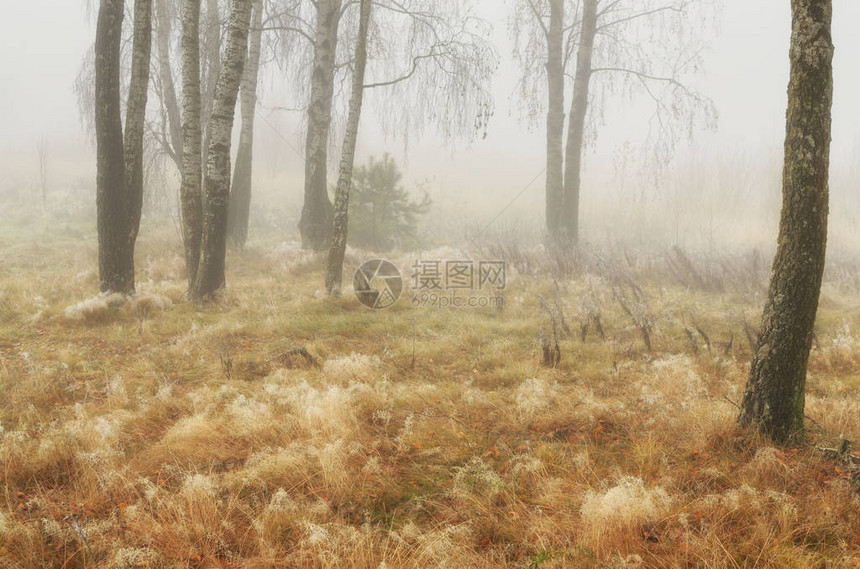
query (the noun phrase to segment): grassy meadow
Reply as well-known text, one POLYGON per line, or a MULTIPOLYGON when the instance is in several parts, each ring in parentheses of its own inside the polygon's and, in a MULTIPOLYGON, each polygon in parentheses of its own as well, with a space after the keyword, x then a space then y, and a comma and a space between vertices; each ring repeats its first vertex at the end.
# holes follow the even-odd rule
MULTIPOLYGON (((840 437, 860 442, 860 269, 833 258, 823 293, 807 388, 808 445, 781 449, 734 427, 769 273, 769 259, 752 251, 692 258, 683 251, 586 250, 572 258, 553 257, 536 248, 497 244, 476 248, 473 258, 506 259, 509 280, 502 308, 414 308, 406 297, 385 312, 362 308, 349 290, 336 300, 323 295, 324 259, 288 244, 260 242, 228 256, 228 287, 218 303, 200 307, 186 302, 182 249, 174 229, 145 230, 137 251, 137 298, 97 298, 97 252, 92 227, 33 224, 0 228, 0 568, 68 568, 606 568, 661 567, 860 568, 860 486, 849 455, 834 456, 819 449, 840 447, 840 437), (557 366, 543 366, 544 352, 557 353, 557 366)), ((369 254, 350 251, 345 281, 369 254)), ((388 255, 408 274, 412 255, 388 255)), ((422 252, 421 258, 451 258, 457 250, 422 252)))

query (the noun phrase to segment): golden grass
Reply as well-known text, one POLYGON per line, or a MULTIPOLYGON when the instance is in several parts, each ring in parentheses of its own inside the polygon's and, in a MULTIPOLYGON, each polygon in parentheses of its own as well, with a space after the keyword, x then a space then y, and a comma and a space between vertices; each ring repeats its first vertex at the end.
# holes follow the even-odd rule
POLYGON ((809 380, 810 445, 781 450, 733 426, 751 352, 740 323, 758 316, 751 292, 702 292, 640 275, 653 330, 653 352, 646 352, 638 325, 620 308, 603 278, 587 272, 560 282, 559 299, 574 333, 561 338, 562 364, 555 370, 539 366, 540 332, 548 323, 535 295, 555 295, 550 277, 521 273, 508 288, 504 310, 416 309, 403 305, 379 314, 361 308, 349 295, 333 301, 321 295, 322 260, 289 246, 230 253, 229 287, 218 304, 199 308, 185 302, 180 250, 171 234, 142 239, 138 255, 139 298, 123 304, 96 297, 95 251, 90 238, 38 246, 15 240, 0 250, 0 484, 0 568, 249 567, 393 568, 589 567, 860 567, 860 498, 842 467, 823 458, 814 446, 834 443, 840 435, 860 441, 860 345, 858 293, 832 287, 826 291, 809 380), (591 331, 583 344, 578 321, 600 309, 606 341, 591 331), (304 360, 279 361, 276 356, 301 345, 320 365, 304 360))

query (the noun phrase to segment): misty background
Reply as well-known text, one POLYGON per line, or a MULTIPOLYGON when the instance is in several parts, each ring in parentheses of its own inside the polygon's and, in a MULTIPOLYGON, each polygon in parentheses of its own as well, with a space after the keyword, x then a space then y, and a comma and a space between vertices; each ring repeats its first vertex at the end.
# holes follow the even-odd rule
MULTIPOLYGON (((582 228, 585 242, 606 239, 712 249, 734 245, 774 247, 779 210, 791 10, 788 1, 724 0, 713 25, 702 31, 707 43, 700 72, 684 80, 713 100, 720 115, 715 129, 695 131, 679 143, 674 157, 656 177, 640 148, 647 135, 651 107, 641 99, 614 98, 604 111, 596 140, 586 150, 583 173, 582 228)), ((510 234, 539 240, 543 225, 545 140, 543 116, 530 122, 524 114, 517 87, 519 69, 512 55, 509 3, 498 0, 478 1, 478 13, 491 22, 500 64, 493 86, 496 110, 485 139, 448 143, 432 133, 407 143, 394 133, 387 137, 379 127, 373 92, 368 95, 356 163, 389 151, 402 166, 406 188, 421 188, 429 192, 434 204, 423 231, 428 242, 469 240, 477 235, 510 234)), ((81 121, 74 84, 95 35, 95 14, 82 1, 36 0, 5 4, 0 22, 0 195, 0 221, 25 204, 38 207, 39 162, 37 148, 42 138, 47 145, 48 192, 65 195, 95 227, 95 143, 81 121)), ((303 160, 302 102, 290 100, 276 65, 263 73, 255 141, 254 202, 252 206, 251 240, 263 229, 273 229, 284 242, 298 239, 297 222, 302 196, 303 160)), ((855 71, 860 42, 854 22, 860 21, 860 3, 852 0, 834 1, 835 82, 831 176, 831 256, 860 252, 858 235, 860 154, 860 118, 855 102, 860 99, 860 79, 855 71)), ((171 174, 161 182, 164 199, 176 204, 179 180, 171 174)), ((56 216, 72 218, 76 209, 62 206, 56 216)), ((340 146, 341 132, 333 131, 333 150, 340 146)), ((330 160, 330 171, 337 171, 336 153, 330 160)))

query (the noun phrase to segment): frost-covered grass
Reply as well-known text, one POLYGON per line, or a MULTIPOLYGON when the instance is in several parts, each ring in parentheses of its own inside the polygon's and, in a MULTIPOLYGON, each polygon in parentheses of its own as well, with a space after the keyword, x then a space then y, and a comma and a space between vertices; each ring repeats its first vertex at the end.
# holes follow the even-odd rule
POLYGON ((638 300, 608 272, 581 265, 562 278, 539 270, 539 260, 523 259, 507 292, 505 309, 414 309, 406 303, 378 314, 364 309, 348 294, 334 301, 321 295, 322 261, 290 245, 230 253, 229 287, 219 304, 201 308, 185 303, 181 251, 170 233, 142 239, 138 253, 139 296, 133 299, 96 297, 95 249, 90 239, 68 240, 56 247, 11 243, 0 251, 0 567, 31 568, 249 567, 412 568, 439 567, 857 567, 860 562, 860 497, 841 466, 822 457, 815 446, 836 444, 840 435, 860 442, 860 292, 842 282, 827 282, 810 370, 808 406, 810 445, 782 450, 733 427, 751 354, 743 323, 756 324, 761 283, 691 286, 659 268, 659 261, 628 259, 626 273, 642 291, 638 300), (560 337, 562 360, 557 370, 540 367, 540 336, 549 323, 536 295, 563 308, 571 334, 560 337), (606 339, 591 328, 582 342, 581 323, 599 313, 606 339), (640 326, 647 315, 654 350, 646 351, 640 326), (315 359, 278 357, 303 346, 315 359), (634 318, 624 311, 617 295, 635 304, 634 318))

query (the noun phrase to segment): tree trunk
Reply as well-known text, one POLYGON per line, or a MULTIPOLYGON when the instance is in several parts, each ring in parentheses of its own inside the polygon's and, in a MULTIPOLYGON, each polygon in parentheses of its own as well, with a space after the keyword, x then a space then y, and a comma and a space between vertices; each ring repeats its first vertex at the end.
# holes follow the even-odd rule
POLYGON ((221 27, 219 13, 218 0, 206 0, 206 15, 203 39, 203 51, 202 55, 204 68, 202 72, 205 79, 203 87, 204 98, 203 103, 204 118, 208 119, 214 99, 217 80, 220 73, 221 61, 221 27))
POLYGON ((564 112, 563 106, 564 90, 563 40, 564 32, 564 0, 550 0, 550 20, 547 38, 548 44, 547 74, 548 86, 547 134, 546 204, 546 219, 550 242, 559 240, 563 193, 563 146, 564 112))
POLYGON ((132 280, 134 271, 133 256, 142 213, 143 195, 143 166, 144 152, 143 147, 151 63, 152 29, 152 0, 135 0, 134 13, 134 31, 131 75, 127 101, 124 146, 125 173, 128 210, 128 223, 127 246, 131 262, 132 280))
POLYGON ((306 143, 304 201, 299 224, 303 247, 320 251, 326 248, 332 225, 332 205, 328 197, 327 178, 327 152, 331 120, 339 20, 340 20, 342 0, 318 0, 310 105, 308 111, 308 127, 306 143))
POLYGON ((182 129, 180 108, 176 92, 170 54, 171 19, 167 0, 158 0, 156 7, 157 19, 157 54, 159 70, 159 76, 162 88, 162 96, 165 113, 167 117, 167 129, 170 136, 169 143, 165 145, 171 158, 180 170, 182 166, 182 129))
POLYGON ((95 120, 97 144, 97 220, 98 230, 100 291, 130 293, 134 291, 134 276, 133 261, 128 260, 125 242, 127 213, 126 208, 124 155, 120 100, 120 47, 124 6, 123 0, 102 0, 99 9, 95 47, 95 120))
POLYGON ((347 125, 344 140, 334 206, 332 235, 325 282, 327 292, 331 295, 339 295, 342 282, 343 265, 348 233, 348 209, 358 131, 363 100, 365 75, 367 60, 367 47, 372 0, 361 0, 359 30, 355 51, 355 65, 347 125))
POLYGON ((243 248, 247 240, 252 189, 252 175, 254 122, 257 98, 258 75, 261 53, 263 0, 255 0, 249 40, 249 52, 243 75, 241 90, 241 114, 242 124, 232 186, 230 194, 230 205, 228 215, 228 238, 243 248))
POLYGON ((122 125, 120 95, 120 48, 124 7, 124 0, 102 0, 99 11, 95 48, 96 60, 95 90, 97 154, 97 218, 99 249, 99 275, 101 292, 134 293, 134 249, 141 215, 143 175, 142 169, 143 123, 147 98, 151 44, 151 0, 139 0, 135 1, 135 14, 131 80, 126 111, 127 125, 124 138, 122 125))
POLYGON ((577 244, 579 237, 579 209, 582 159, 585 124, 588 108, 589 86, 592 73, 592 60, 597 24, 597 0, 584 0, 583 9, 583 16, 578 49, 573 92, 570 111, 565 161, 563 203, 560 222, 562 238, 569 243, 577 244))
POLYGON ((788 96, 783 184, 783 202, 777 253, 774 262, 768 298, 764 310, 759 341, 742 405, 739 421, 742 426, 754 427, 779 443, 793 443, 802 439, 806 373, 824 266, 827 234, 829 154, 831 136, 832 70, 833 47, 830 32, 832 13, 831 0, 792 0, 793 23, 790 53, 791 71, 788 96))
MULTIPOLYGON (((210 138, 209 123, 214 102, 217 83, 221 68, 221 51, 222 47, 221 36, 221 27, 218 0, 206 0, 206 14, 201 57, 202 67, 201 71, 202 83, 202 105, 201 124, 203 131, 203 142, 202 151, 207 153, 210 138)), ((205 154, 201 159, 205 162, 205 154)))
POLYGON ((209 299, 211 295, 225 285, 225 265, 231 165, 230 160, 231 137, 237 99, 247 52, 252 0, 234 0, 229 24, 225 58, 218 78, 212 112, 209 122, 209 141, 204 182, 205 192, 201 256, 192 290, 192 299, 199 302, 209 299))
POLYGON ((182 156, 180 193, 183 225, 183 237, 189 290, 193 287, 199 262, 202 236, 202 148, 200 57, 200 0, 183 0, 182 29, 182 83, 183 89, 182 156))

